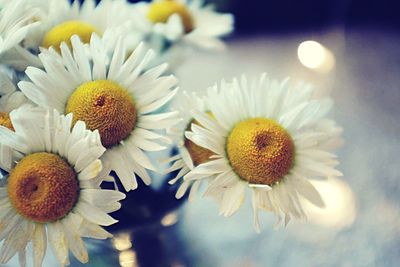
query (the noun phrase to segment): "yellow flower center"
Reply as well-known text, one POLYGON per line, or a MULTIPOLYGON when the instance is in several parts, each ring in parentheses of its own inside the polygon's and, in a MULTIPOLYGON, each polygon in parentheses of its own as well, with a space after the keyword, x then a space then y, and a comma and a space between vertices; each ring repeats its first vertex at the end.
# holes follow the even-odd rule
POLYGON ((149 6, 149 8, 147 15, 148 19, 154 23, 166 23, 171 15, 176 14, 181 18, 186 33, 193 31, 194 26, 193 25, 193 20, 191 15, 188 9, 183 5, 172 0, 164 0, 160 1, 154 2, 149 6))
POLYGON ((111 81, 107 80, 97 80, 84 83, 77 88, 68 100, 66 108, 66 113, 73 113, 73 124, 79 120, 84 121, 88 129, 93 130, 98 130, 100 134, 102 143, 107 148, 118 144, 130 134, 136 125, 137 113, 134 101, 126 89, 111 81))
POLYGON ((254 184, 264 184, 271 185, 281 180, 290 170, 292 166, 294 158, 294 144, 291 137, 286 130, 273 120, 262 118, 254 118, 240 122, 234 127, 227 140, 227 153, 231 165, 240 178, 254 184))
POLYGON ((58 155, 43 152, 28 155, 21 160, 10 173, 8 181, 8 193, 10 201, 16 210, 23 216, 35 222, 51 222, 62 218, 68 214, 74 206, 77 201, 79 193, 79 189, 77 175, 72 167, 58 155))
MULTIPOLYGON (((188 151, 190 155, 193 162, 194 166, 198 166, 200 164, 210 161, 210 157, 215 154, 213 152, 207 149, 197 145, 193 142, 185 137, 184 140, 184 145, 188 151)), ((187 130, 186 128, 187 131, 191 130, 191 124, 193 123, 199 125, 200 125, 196 120, 192 120, 188 125, 187 130)))
POLYGON ((67 21, 57 25, 48 31, 45 35, 42 42, 42 46, 46 48, 52 47, 58 51, 60 51, 60 46, 63 41, 71 48, 71 40, 70 40, 73 35, 78 35, 83 43, 89 43, 92 33, 99 33, 96 28, 92 25, 82 21, 67 21))
POLYGON ((5 127, 13 131, 14 131, 14 129, 8 113, 2 112, 0 112, 0 125, 5 127))

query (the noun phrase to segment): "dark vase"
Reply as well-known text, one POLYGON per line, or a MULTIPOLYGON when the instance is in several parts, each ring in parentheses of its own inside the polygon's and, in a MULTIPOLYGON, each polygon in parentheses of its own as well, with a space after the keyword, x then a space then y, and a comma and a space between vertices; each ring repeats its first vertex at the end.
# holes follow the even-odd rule
MULTIPOLYGON (((88 240, 88 247, 90 251, 90 259, 89 263, 82 265, 71 257, 71 266, 79 266, 114 267, 118 266, 129 267, 149 267, 190 266, 189 261, 185 253, 183 242, 180 240, 179 227, 179 207, 186 202, 184 198, 179 200, 175 199, 176 186, 172 186, 167 183, 170 177, 166 177, 161 187, 157 189, 145 185, 139 181, 138 189, 128 192, 124 191, 118 179, 117 184, 120 190, 125 193, 127 197, 123 200, 121 209, 111 214, 111 215, 120 222, 106 228, 115 236, 109 240, 88 240)), ((101 187, 109 189, 113 188, 113 183, 104 183, 101 187)))

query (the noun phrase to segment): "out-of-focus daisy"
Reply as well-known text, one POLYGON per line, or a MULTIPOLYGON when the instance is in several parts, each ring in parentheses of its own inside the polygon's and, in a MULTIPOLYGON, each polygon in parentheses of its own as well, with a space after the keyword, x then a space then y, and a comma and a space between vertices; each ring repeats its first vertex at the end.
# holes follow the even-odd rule
POLYGON ((31 241, 33 245, 33 256, 34 266, 41 266, 47 249, 47 243, 51 244, 61 266, 69 265, 68 251, 70 250, 77 259, 84 263, 88 261, 88 255, 82 237, 88 237, 98 239, 104 239, 112 236, 100 226, 109 226, 117 221, 107 214, 120 208, 119 200, 125 198, 124 194, 114 190, 102 190, 91 182, 101 172, 102 166, 99 158, 106 149, 101 145, 99 132, 87 130, 84 123, 80 121, 73 126, 72 114, 60 117, 59 112, 25 106, 11 112, 10 116, 14 131, 4 127, 0 127, 0 142, 13 149, 8 155, 11 166, 0 166, 9 173, 5 179, 7 183, 0 185, 0 196, 1 200, 0 213, 0 240, 3 240, 0 252, 0 263, 5 264, 18 252, 21 266, 26 265, 26 246, 31 241))
MULTIPOLYGON (((121 34, 132 41, 131 48, 133 48, 141 41, 136 38, 136 34, 127 27, 131 22, 130 17, 133 15, 129 12, 131 4, 124 0, 102 0, 97 5, 95 0, 85 0, 81 5, 80 1, 76 0, 71 3, 69 0, 50 0, 45 2, 36 1, 36 4, 42 11, 40 18, 41 26, 30 32, 29 39, 25 43, 26 48, 36 49, 40 47, 48 48, 52 45, 57 51, 62 42, 66 42, 69 46, 71 43, 70 38, 74 35, 78 35, 83 43, 89 43, 92 34, 96 33, 106 38, 111 35, 113 36, 117 33, 121 34)), ((111 38, 106 41, 112 45, 115 41, 111 38)))
MULTIPOLYGON (((14 130, 9 115, 11 111, 20 107, 25 104, 29 104, 28 100, 22 92, 17 90, 16 86, 14 84, 12 77, 4 72, 0 68, 0 126, 3 126, 11 130, 14 130)), ((0 142, 0 165, 4 166, 4 165, 8 164, 8 168, 11 168, 11 163, 6 155, 9 153, 10 149, 9 147, 3 146, 0 142)))
POLYGON ((19 83, 19 87, 27 97, 40 106, 54 108, 63 113, 73 113, 73 122, 80 120, 84 121, 89 129, 99 131, 102 143, 107 149, 102 159, 105 167, 115 171, 121 180, 126 190, 131 190, 137 188, 136 173, 146 184, 150 184, 150 177, 146 169, 155 171, 155 168, 144 151, 158 151, 167 148, 159 142, 165 143, 170 141, 158 130, 164 130, 179 122, 178 112, 156 112, 174 97, 178 89, 174 88, 178 80, 173 76, 161 76, 166 69, 166 64, 144 71, 153 57, 153 53, 140 46, 132 53, 128 54, 125 42, 120 38, 111 56, 107 51, 104 44, 97 35, 93 35, 89 47, 90 54, 85 53, 85 46, 76 35, 71 38, 73 54, 64 42, 61 46, 61 55, 53 49, 43 51, 39 56, 46 71, 35 68, 27 68, 26 73, 32 82, 23 81, 19 83))
POLYGON ((22 69, 27 65, 20 62, 24 60, 32 61, 32 55, 20 46, 21 42, 25 39, 30 29, 39 25, 34 19, 38 12, 38 8, 33 8, 29 1, 19 0, 15 0, 13 1, 7 1, 4 6, 0 6, 0 58, 3 63, 15 65, 21 69, 22 69))
POLYGON ((150 3, 139 3, 135 5, 135 10, 137 14, 133 17, 135 21, 134 25, 136 30, 143 33, 145 36, 154 33, 162 35, 171 42, 175 42, 182 39, 183 40, 203 48, 221 48, 225 46, 219 38, 232 32, 233 28, 233 16, 230 14, 222 14, 214 12, 212 6, 204 6, 203 1, 195 0, 191 1, 181 0, 155 0, 150 3))
POLYGON ((23 105, 24 104, 29 102, 28 100, 22 92, 17 90, 17 88, 13 81, 12 77, 0 70, 0 125, 6 126, 2 124, 2 118, 8 118, 7 120, 9 121, 9 113, 13 110, 23 105))
POLYGON ((192 123, 198 124, 193 118, 193 111, 195 110, 205 112, 207 111, 205 105, 204 100, 196 95, 195 93, 189 94, 184 92, 179 102, 180 108, 180 114, 183 120, 179 125, 170 130, 170 134, 176 139, 178 154, 169 158, 166 162, 172 162, 172 165, 165 172, 179 171, 174 179, 169 181, 170 184, 175 184, 178 180, 182 180, 176 195, 177 198, 181 198, 185 194, 189 187, 191 187, 190 192, 189 199, 192 200, 199 188, 200 183, 205 179, 193 181, 186 180, 185 182, 182 178, 197 166, 203 163, 208 162, 213 154, 210 150, 197 145, 187 138, 185 136, 185 131, 190 130, 192 123))
POLYGON ((240 207, 245 197, 246 187, 251 190, 255 219, 255 228, 259 230, 258 209, 266 209, 276 214, 279 223, 283 215, 286 225, 291 217, 301 219, 306 217, 299 200, 300 195, 319 207, 324 205, 318 193, 307 179, 321 177, 338 176, 342 174, 334 168, 338 163, 335 155, 331 153, 332 148, 340 142, 339 138, 340 130, 333 121, 324 119, 332 104, 331 99, 311 100, 312 89, 302 86, 293 88, 288 86, 287 79, 281 83, 271 82, 263 74, 260 79, 249 82, 243 76, 240 82, 236 79, 231 83, 221 82, 220 89, 216 86, 208 90, 208 103, 213 119, 201 112, 196 113, 194 117, 199 124, 192 124, 192 131, 185 133, 187 137, 198 145, 208 149, 214 153, 213 160, 202 164, 185 176, 186 181, 198 180, 211 175, 217 176, 209 184, 206 195, 215 197, 220 203, 220 212, 225 216, 230 216, 240 207))
POLYGON ((26 2, 22 0, 18 0, 14 1, 10 1, 0 8, 0 54, 12 48, 20 43, 27 35, 28 31, 33 24, 33 18, 37 13, 37 9, 31 9, 26 7, 26 2))

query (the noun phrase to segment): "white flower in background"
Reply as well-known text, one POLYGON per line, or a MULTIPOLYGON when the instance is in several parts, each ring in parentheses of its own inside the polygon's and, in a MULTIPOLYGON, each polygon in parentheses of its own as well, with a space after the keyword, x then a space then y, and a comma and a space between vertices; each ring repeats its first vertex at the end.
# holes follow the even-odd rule
POLYGON ((192 123, 196 123, 193 118, 193 111, 197 110, 199 111, 206 112, 207 110, 203 99, 199 97, 194 93, 188 95, 185 91, 179 100, 180 110, 180 114, 183 120, 179 125, 170 130, 170 134, 174 137, 177 145, 178 154, 169 158, 166 162, 171 162, 172 164, 166 171, 166 173, 179 170, 177 174, 173 179, 169 181, 170 184, 174 184, 181 179, 182 181, 177 191, 176 196, 179 200, 185 194, 189 187, 191 187, 189 196, 189 200, 193 200, 198 190, 201 183, 204 179, 194 181, 183 180, 182 178, 191 171, 195 169, 199 165, 203 163, 208 162, 213 154, 210 150, 204 148, 197 145, 185 137, 185 131, 190 130, 192 123))
POLYGON ((78 35, 83 43, 89 43, 92 34, 96 33, 106 39, 108 45, 114 45, 116 41, 112 38, 116 33, 120 34, 130 41, 130 47, 132 50, 139 44, 140 40, 138 35, 134 31, 130 30, 131 16, 130 8, 131 4, 125 0, 102 0, 97 5, 95 0, 85 0, 82 4, 76 0, 72 3, 68 0, 54 0, 44 1, 30 0, 35 1, 35 5, 42 10, 40 18, 40 27, 30 32, 29 38, 25 43, 25 47, 37 50, 40 47, 48 48, 52 46, 58 51, 61 42, 66 42, 69 46, 71 43, 70 38, 74 35, 78 35))
POLYGON ((16 86, 9 75, 0 70, 0 125, 6 126, 2 123, 8 121, 7 124, 9 123, 9 113, 13 110, 29 102, 28 100, 22 92, 17 90, 16 86))
POLYGON ((84 263, 88 261, 88 255, 82 237, 102 239, 112 236, 100 226, 107 226, 117 222, 107 214, 117 210, 121 207, 118 201, 124 198, 124 194, 114 190, 102 190, 91 181, 101 172, 102 164, 99 158, 106 149, 101 145, 99 132, 87 130, 84 123, 80 121, 73 126, 72 114, 60 117, 59 112, 25 106, 11 112, 10 116, 14 131, 4 127, 0 127, 0 142, 12 149, 8 155, 11 166, 0 166, 10 173, 2 181, 0 188, 1 203, 0 208, 0 240, 3 240, 0 252, 0 264, 5 264, 18 252, 21 266, 26 266, 26 248, 28 243, 32 242, 34 266, 41 266, 47 250, 47 244, 51 245, 61 266, 69 265, 68 251, 70 250, 77 259, 84 263))
MULTIPOLYGON (((21 91, 17 91, 17 89, 10 75, 12 76, 12 74, 6 74, 4 70, 0 68, 0 126, 4 126, 11 130, 14 130, 9 115, 11 111, 20 107, 25 104, 29 103, 28 99, 25 96, 21 91)), ((9 153, 10 149, 9 147, 3 146, 0 142, 0 165, 5 166, 3 165, 8 164, 8 168, 11 168, 11 163, 6 155, 9 153)))
POLYGON ((319 208, 324 205, 319 194, 307 179, 322 177, 338 176, 342 174, 334 168, 338 163, 335 155, 330 151, 341 142, 339 137, 341 129, 336 126, 334 122, 324 118, 332 105, 332 101, 328 99, 318 100, 311 99, 312 89, 304 86, 289 88, 286 80, 281 83, 271 82, 263 74, 260 79, 249 83, 244 76, 240 82, 236 79, 231 83, 221 82, 220 89, 216 86, 208 90, 208 107, 214 118, 209 117, 205 113, 197 112, 194 117, 198 124, 192 124, 192 132, 187 132, 186 136, 196 144, 214 152, 213 160, 198 166, 183 178, 188 181, 197 180, 214 175, 215 178, 211 181, 205 194, 216 198, 220 203, 220 212, 225 216, 230 216, 240 207, 245 197, 246 187, 252 192, 255 227, 259 231, 258 210, 265 209, 275 213, 279 223, 284 215, 286 225, 291 217, 301 219, 306 217, 298 197, 304 197, 319 208))
POLYGON ((29 30, 34 23, 33 18, 37 13, 37 9, 29 8, 26 7, 26 2, 22 0, 17 0, 15 1, 9 1, 2 7, 0 7, 0 54, 8 50, 21 43, 26 36, 29 30))
POLYGON ((36 61, 31 54, 19 45, 24 41, 30 30, 34 29, 39 24, 34 20, 38 14, 38 9, 32 7, 31 3, 23 0, 14 0, 12 1, 8 1, 0 6, 0 59, 3 64, 8 64, 13 65, 19 69, 24 69, 28 62, 35 65, 36 61))
POLYGON ((19 83, 19 87, 28 98, 40 106, 54 108, 65 114, 72 112, 74 123, 79 120, 84 121, 89 129, 99 131, 102 143, 107 149, 102 158, 105 168, 116 172, 127 191, 137 188, 136 173, 147 185, 151 181, 146 169, 157 171, 144 151, 159 151, 167 148, 160 143, 170 143, 162 132, 179 122, 178 112, 162 112, 158 110, 171 100, 177 92, 177 80, 173 75, 161 76, 166 69, 166 64, 155 67, 145 71, 154 54, 140 46, 132 53, 128 53, 125 42, 120 38, 111 56, 107 51, 103 42, 94 34, 89 46, 90 54, 86 53, 85 46, 76 35, 71 38, 73 54, 64 42, 61 46, 61 55, 53 49, 43 51, 39 56, 43 64, 45 71, 30 67, 26 70, 26 74, 32 82, 23 81, 19 83))
POLYGON ((222 14, 214 12, 212 6, 204 6, 202 1, 195 0, 191 1, 181 0, 155 0, 150 3, 142 2, 136 4, 134 10, 136 14, 132 17, 135 21, 134 25, 137 32, 142 32, 145 37, 154 33, 162 35, 171 42, 182 40, 200 47, 210 49, 224 48, 224 43, 219 39, 233 31, 233 16, 230 14, 222 14))

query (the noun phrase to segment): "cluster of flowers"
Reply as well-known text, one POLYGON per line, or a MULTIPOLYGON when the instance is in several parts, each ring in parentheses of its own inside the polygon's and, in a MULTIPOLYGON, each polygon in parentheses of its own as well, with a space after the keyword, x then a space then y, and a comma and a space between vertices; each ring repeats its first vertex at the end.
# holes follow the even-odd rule
POLYGON ((102 182, 112 180, 111 171, 116 173, 126 191, 134 190, 138 187, 137 178, 150 185, 151 179, 148 170, 157 171, 148 153, 177 145, 179 153, 166 160, 170 165, 167 172, 176 171, 177 175, 170 183, 181 183, 175 197, 180 198, 190 189, 190 200, 203 183, 206 187, 205 195, 214 197, 220 204, 220 214, 231 216, 241 206, 247 191, 251 192, 255 226, 259 231, 258 209, 270 210, 287 223, 291 217, 301 219, 306 217, 299 198, 305 198, 317 206, 323 206, 322 198, 307 179, 342 175, 334 167, 339 163, 331 152, 339 145, 341 129, 331 120, 325 118, 332 105, 329 99, 312 99, 312 89, 304 85, 290 87, 287 79, 282 82, 270 80, 264 75, 250 82, 245 77, 211 87, 202 97, 192 94, 178 92, 177 79, 172 75, 165 75, 167 64, 158 64, 170 50, 183 48, 189 43, 205 48, 221 48, 224 44, 218 39, 233 30, 233 17, 229 14, 218 14, 200 1, 166 0, 132 4, 124 0, 103 0, 97 5, 94 0, 71 3, 67 0, 14 0, 0 2, 0 167, 3 171, 0 187, 0 264, 7 263, 17 252, 22 267, 26 262, 26 246, 32 242, 34 266, 41 266, 49 242, 62 267, 69 264, 69 249, 80 262, 88 262, 88 254, 81 237, 104 239, 112 235, 101 227, 118 222, 108 214, 118 210, 125 195, 117 190, 105 190, 100 187, 102 182), (177 95, 181 110, 167 110, 168 105, 177 95))

